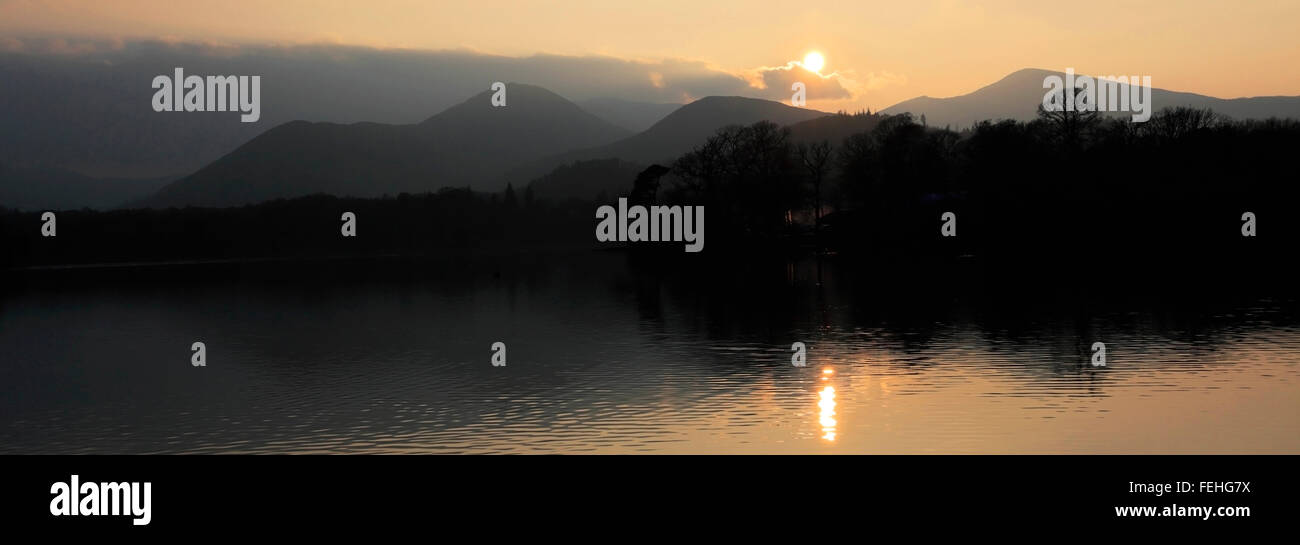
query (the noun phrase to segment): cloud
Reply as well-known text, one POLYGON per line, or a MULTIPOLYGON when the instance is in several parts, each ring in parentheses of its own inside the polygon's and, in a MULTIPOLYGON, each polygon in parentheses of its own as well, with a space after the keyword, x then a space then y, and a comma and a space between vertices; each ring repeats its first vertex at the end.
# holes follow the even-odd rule
MULTIPOLYGON (((660 59, 629 59, 606 56, 572 56, 543 54, 521 57, 500 56, 464 49, 438 51, 375 48, 324 43, 301 45, 251 45, 163 38, 130 41, 57 38, 4 38, 0 38, 0 51, 37 55, 82 56, 117 64, 134 62, 140 64, 179 63, 251 65, 291 74, 296 77, 311 78, 313 72, 357 71, 397 83, 407 81, 436 82, 437 88, 429 90, 433 97, 468 97, 495 81, 518 81, 541 85, 573 100, 606 97, 652 102, 678 102, 713 95, 739 95, 788 100, 791 86, 796 80, 806 83, 808 99, 848 99, 854 95, 853 79, 844 72, 821 75, 806 70, 795 60, 780 66, 730 71, 700 60, 674 58, 660 59), (422 78, 418 72, 433 73, 437 75, 422 78)), ((870 74, 861 88, 872 89, 898 81, 898 76, 870 74)), ((316 91, 327 94, 328 87, 316 91)))
POLYGON ((78 56, 107 51, 116 51, 121 49, 126 45, 121 39, 101 39, 95 40, 58 37, 2 37, 0 41, 0 52, 13 53, 23 53, 43 55, 78 56))
POLYGON ((791 89, 794 83, 801 82, 805 85, 807 100, 836 100, 852 98, 853 94, 844 84, 842 77, 838 72, 825 75, 804 68, 799 61, 791 61, 782 66, 760 68, 755 71, 750 84, 763 91, 764 97, 779 100, 789 99, 792 93, 791 89))

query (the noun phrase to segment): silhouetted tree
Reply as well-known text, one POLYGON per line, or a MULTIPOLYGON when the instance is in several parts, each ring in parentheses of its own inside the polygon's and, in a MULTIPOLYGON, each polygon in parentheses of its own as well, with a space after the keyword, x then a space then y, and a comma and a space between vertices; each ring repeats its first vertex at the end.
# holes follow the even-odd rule
MULTIPOLYGON (((1037 105, 1037 118, 1051 127, 1052 136, 1061 144, 1061 148, 1070 154, 1078 151, 1087 135, 1088 131, 1096 126, 1100 119, 1100 114, 1095 109, 1065 108, 1064 96, 1058 98, 1062 107, 1055 111, 1044 108, 1042 104, 1037 105)), ((1074 104, 1078 105, 1085 91, 1083 87, 1074 88, 1074 104)))
POLYGON ((828 141, 824 140, 811 145, 801 144, 798 148, 798 155, 801 163, 805 169, 813 187, 814 235, 819 237, 821 225, 822 205, 822 183, 830 163, 833 148, 828 141))
POLYGON ((722 229, 738 234, 774 237, 784 229, 788 211, 801 208, 804 196, 789 130, 766 120, 747 126, 732 126, 720 130, 703 144, 675 161, 672 168, 677 180, 670 195, 676 200, 703 203, 710 207, 710 217, 720 218, 722 229))
POLYGON ((504 205, 509 209, 516 209, 518 206, 517 198, 515 192, 511 183, 508 183, 503 196, 504 205))
POLYGON ((1156 113, 1150 120, 1142 125, 1143 129, 1164 140, 1175 140, 1196 132, 1212 128, 1222 122, 1222 117, 1209 109, 1180 106, 1171 108, 1165 108, 1156 113))
POLYGON ((634 180, 632 191, 628 201, 638 204, 655 204, 660 186, 660 179, 672 169, 656 164, 648 167, 639 173, 634 180))

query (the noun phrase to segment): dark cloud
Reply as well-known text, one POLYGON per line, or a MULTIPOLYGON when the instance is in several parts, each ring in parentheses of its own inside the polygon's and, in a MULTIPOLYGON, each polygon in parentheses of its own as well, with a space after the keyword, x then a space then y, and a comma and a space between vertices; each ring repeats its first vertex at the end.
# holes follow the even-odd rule
POLYGON ((710 95, 763 95, 763 90, 752 87, 746 78, 713 68, 702 62, 679 59, 648 61, 599 56, 540 55, 513 57, 484 54, 466 50, 425 51, 382 49, 336 45, 255 46, 199 42, 66 40, 54 38, 6 38, 0 42, 0 54, 11 60, 15 57, 49 57, 48 63, 73 60, 94 62, 119 67, 119 72, 169 73, 173 66, 185 66, 190 73, 261 74, 268 94, 279 88, 304 102, 294 105, 280 104, 295 115, 308 120, 414 122, 489 88, 493 81, 513 81, 543 86, 575 101, 606 96, 632 101, 682 103, 710 95))

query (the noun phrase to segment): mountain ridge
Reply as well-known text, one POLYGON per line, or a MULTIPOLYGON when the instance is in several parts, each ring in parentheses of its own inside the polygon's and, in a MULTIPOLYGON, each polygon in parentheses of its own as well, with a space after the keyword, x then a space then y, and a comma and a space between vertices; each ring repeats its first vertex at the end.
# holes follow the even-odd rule
MULTIPOLYGON (((1046 91, 1042 86, 1043 78, 1053 75, 1064 77, 1066 73, 1037 68, 1024 68, 1015 71, 994 82, 964 94, 939 98, 923 95, 899 103, 880 111, 887 114, 911 113, 916 116, 926 115, 928 123, 933 126, 967 127, 976 122, 987 120, 1012 119, 1026 121, 1036 118, 1036 109, 1046 91)), ((1266 96, 1225 99, 1181 91, 1174 91, 1152 86, 1152 114, 1165 107, 1186 106, 1211 109, 1220 114, 1236 119, 1261 119, 1271 117, 1300 118, 1300 96, 1266 96)), ((1129 115, 1121 111, 1107 115, 1129 115)))
POLYGON ((632 162, 668 161, 698 145, 723 126, 769 120, 785 125, 825 117, 828 113, 745 97, 706 97, 680 107, 641 133, 631 134, 555 93, 538 86, 515 83, 507 84, 507 107, 491 107, 489 90, 411 125, 394 125, 366 122, 348 124, 294 121, 275 126, 198 171, 161 189, 155 195, 138 203, 144 207, 198 206, 233 206, 318 193, 365 197, 431 191, 450 186, 496 191, 512 182, 522 188, 524 183, 580 158, 617 159, 632 162))
POLYGON ((629 162, 645 164, 670 161, 701 144, 719 129, 731 125, 746 125, 765 120, 785 126, 830 115, 826 112, 786 105, 777 101, 737 96, 708 96, 683 105, 644 131, 609 144, 585 149, 577 149, 546 157, 511 171, 504 181, 517 184, 527 182, 550 172, 556 168, 579 161, 614 158, 629 162))
POLYGON ((485 91, 415 124, 395 125, 367 122, 344 124, 324 122, 291 121, 274 127, 192 174, 162 189, 153 197, 140 203, 144 206, 159 207, 193 205, 232 206, 317 193, 364 197, 433 190, 451 185, 475 187, 490 183, 513 164, 559 151, 612 141, 629 133, 589 113, 547 89, 525 84, 508 83, 506 107, 491 106, 491 91, 485 91))

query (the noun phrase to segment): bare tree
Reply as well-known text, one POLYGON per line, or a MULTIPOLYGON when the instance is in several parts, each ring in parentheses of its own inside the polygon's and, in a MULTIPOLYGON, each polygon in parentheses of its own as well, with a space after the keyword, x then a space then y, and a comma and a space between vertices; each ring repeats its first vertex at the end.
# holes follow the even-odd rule
POLYGON ((814 232, 815 236, 819 242, 822 206, 821 202, 821 187, 832 156, 832 147, 828 141, 824 140, 811 145, 803 144, 798 145, 797 153, 801 163, 806 170, 813 184, 814 194, 814 232))
MULTIPOLYGON (((1044 121, 1051 127, 1054 134, 1069 151, 1077 150, 1087 132, 1098 124, 1101 117, 1094 107, 1083 111, 1077 108, 1064 108, 1064 97, 1060 97, 1062 107, 1058 110, 1048 110, 1040 104, 1037 109, 1038 118, 1044 121)), ((1074 104, 1080 104, 1082 93, 1086 90, 1082 87, 1077 87, 1073 90, 1075 94, 1074 104)))
POLYGON ((1216 126, 1222 122, 1222 117, 1209 109, 1180 106, 1172 108, 1164 108, 1154 116, 1146 123, 1144 128, 1161 139, 1174 140, 1195 132, 1216 126))

